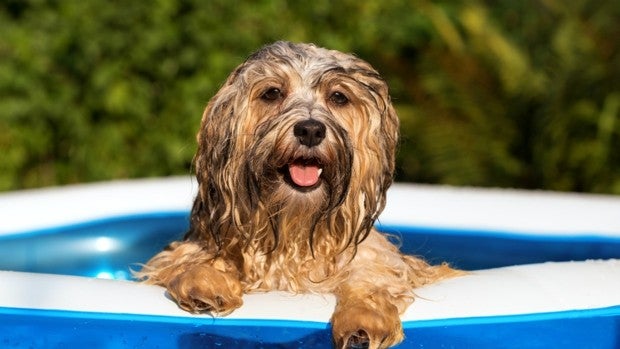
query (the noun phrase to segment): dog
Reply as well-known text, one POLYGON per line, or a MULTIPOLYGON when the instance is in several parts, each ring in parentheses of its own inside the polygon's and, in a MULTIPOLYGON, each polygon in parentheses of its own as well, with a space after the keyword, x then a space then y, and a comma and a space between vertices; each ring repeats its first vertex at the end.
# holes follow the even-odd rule
POLYGON ((174 242, 148 262, 136 276, 144 282, 164 286, 180 308, 193 313, 208 312, 217 315, 226 315, 242 305, 242 295, 247 292, 281 290, 296 293, 333 293, 337 300, 331 323, 334 345, 338 348, 385 348, 401 342, 404 337, 400 316, 413 301, 415 288, 459 273, 446 264, 433 266, 418 258, 403 253, 373 226, 385 205, 386 193, 392 182, 395 168, 395 152, 399 137, 399 121, 390 99, 387 84, 370 64, 355 56, 309 44, 277 42, 258 50, 233 71, 205 109, 197 137, 198 149, 194 160, 198 190, 191 212, 189 230, 183 240, 174 242))

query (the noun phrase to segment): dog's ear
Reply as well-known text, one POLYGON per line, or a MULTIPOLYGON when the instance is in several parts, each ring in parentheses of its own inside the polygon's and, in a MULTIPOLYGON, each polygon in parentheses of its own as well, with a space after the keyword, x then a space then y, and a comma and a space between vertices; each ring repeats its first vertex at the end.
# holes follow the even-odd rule
POLYGON ((387 83, 383 79, 367 62, 356 59, 352 75, 365 91, 366 102, 372 106, 367 109, 370 114, 368 116, 371 129, 368 134, 367 147, 360 147, 357 151, 364 151, 368 154, 359 154, 367 162, 364 168, 365 172, 357 182, 360 187, 357 191, 364 196, 364 209, 365 213, 360 227, 354 241, 358 243, 364 240, 372 228, 376 220, 385 207, 386 193, 393 181, 395 166, 395 154, 399 138, 399 120, 396 112, 392 104, 387 83))
POLYGON ((380 134, 380 146, 383 151, 383 166, 390 183, 391 183, 394 172, 395 154, 399 138, 399 119, 392 103, 387 83, 371 65, 364 61, 356 59, 356 63, 353 75, 357 81, 367 91, 370 101, 367 102, 374 104, 376 115, 372 115, 371 118, 379 119, 373 121, 378 121, 379 129, 375 130, 375 136, 380 134))
POLYGON ((245 63, 238 67, 230 75, 222 87, 210 101, 204 111, 199 132, 197 136, 198 149, 194 159, 195 168, 199 189, 191 214, 191 224, 186 239, 197 239, 208 240, 212 237, 218 248, 222 248, 222 243, 236 224, 238 227, 242 222, 233 222, 241 216, 235 210, 242 209, 245 204, 242 200, 235 200, 235 197, 244 197, 243 192, 246 187, 239 184, 241 169, 237 168, 238 161, 234 161, 234 155, 236 144, 236 129, 239 125, 239 120, 245 101, 238 91, 244 91, 243 82, 240 76, 245 67, 245 63))

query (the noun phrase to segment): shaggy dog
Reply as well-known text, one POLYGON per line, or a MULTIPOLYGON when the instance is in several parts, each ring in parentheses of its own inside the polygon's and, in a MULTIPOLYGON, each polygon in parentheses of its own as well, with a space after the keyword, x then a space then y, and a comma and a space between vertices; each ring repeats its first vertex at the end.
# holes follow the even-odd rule
POLYGON ((242 294, 249 292, 277 290, 336 294, 337 302, 331 321, 334 342, 337 348, 383 348, 402 342, 403 332, 399 316, 414 300, 413 288, 456 274, 448 265, 432 266, 417 258, 403 254, 372 226, 385 205, 387 189, 393 181, 395 150, 399 134, 399 121, 390 100, 386 83, 368 63, 354 56, 305 44, 278 42, 257 51, 232 72, 221 89, 206 106, 197 138, 198 146, 195 162, 199 191, 192 208, 190 228, 183 241, 174 242, 150 260, 137 276, 149 283, 164 286, 180 307, 188 311, 227 314, 242 305, 242 294))

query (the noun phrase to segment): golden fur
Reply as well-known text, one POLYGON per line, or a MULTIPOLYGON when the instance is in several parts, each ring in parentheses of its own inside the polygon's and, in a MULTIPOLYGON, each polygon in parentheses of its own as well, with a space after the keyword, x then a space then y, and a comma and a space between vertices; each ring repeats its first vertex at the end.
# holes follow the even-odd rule
POLYGON ((399 123, 389 97, 387 84, 370 65, 354 56, 309 45, 277 42, 258 51, 236 69, 206 107, 197 137, 198 149, 195 160, 199 191, 192 209, 190 229, 183 241, 174 242, 150 260, 137 276, 149 283, 164 286, 182 309, 192 312, 229 313, 242 304, 242 294, 255 291, 283 290, 294 292, 334 293, 338 304, 331 319, 334 342, 337 348, 356 346, 383 348, 399 343, 404 337, 399 317, 414 299, 414 288, 457 273, 446 265, 431 266, 420 259, 403 254, 372 226, 385 205, 387 188, 392 184, 399 123), (321 168, 319 183, 307 187, 298 185, 291 180, 290 168, 294 162, 321 168), (295 130, 304 120, 315 120, 306 128, 314 133, 301 135, 295 130))

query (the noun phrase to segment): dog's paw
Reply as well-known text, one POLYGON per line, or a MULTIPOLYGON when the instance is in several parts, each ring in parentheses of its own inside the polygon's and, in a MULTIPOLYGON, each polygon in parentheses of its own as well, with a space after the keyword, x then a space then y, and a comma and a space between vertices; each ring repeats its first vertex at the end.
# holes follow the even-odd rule
POLYGON ((336 348, 341 349, 374 349, 387 348, 397 344, 402 341, 404 337, 401 323, 398 312, 396 307, 388 303, 384 304, 383 309, 378 309, 362 302, 350 304, 337 307, 332 319, 332 331, 336 348))
POLYGON ((193 313, 210 312, 219 315, 226 315, 242 305, 242 287, 237 277, 208 265, 196 265, 186 270, 175 277, 168 285, 168 292, 175 300, 182 309, 193 313))

